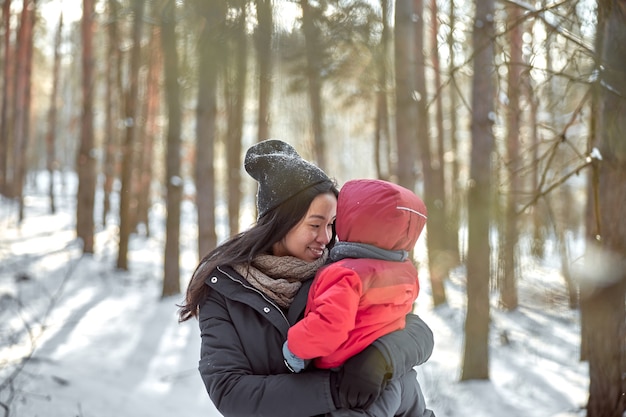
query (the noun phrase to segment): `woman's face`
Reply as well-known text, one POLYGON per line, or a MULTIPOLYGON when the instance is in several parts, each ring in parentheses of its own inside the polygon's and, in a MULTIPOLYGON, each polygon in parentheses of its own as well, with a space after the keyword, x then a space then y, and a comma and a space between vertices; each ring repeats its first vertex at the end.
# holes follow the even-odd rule
POLYGON ((317 195, 311 203, 307 212, 303 218, 286 234, 284 238, 274 244, 272 248, 274 256, 291 256, 296 257, 307 262, 313 262, 321 257, 333 234, 333 226, 336 217, 337 203, 337 199, 334 194, 330 193, 317 195))

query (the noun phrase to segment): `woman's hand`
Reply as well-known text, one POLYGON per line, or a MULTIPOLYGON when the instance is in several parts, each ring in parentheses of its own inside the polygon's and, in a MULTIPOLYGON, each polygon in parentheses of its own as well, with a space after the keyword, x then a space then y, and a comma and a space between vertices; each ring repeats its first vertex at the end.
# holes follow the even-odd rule
POLYGON ((393 372, 389 367, 382 353, 375 347, 370 345, 361 352, 347 360, 341 368, 331 376, 331 383, 334 379, 337 395, 335 401, 337 408, 366 408, 376 400, 384 389, 393 372))

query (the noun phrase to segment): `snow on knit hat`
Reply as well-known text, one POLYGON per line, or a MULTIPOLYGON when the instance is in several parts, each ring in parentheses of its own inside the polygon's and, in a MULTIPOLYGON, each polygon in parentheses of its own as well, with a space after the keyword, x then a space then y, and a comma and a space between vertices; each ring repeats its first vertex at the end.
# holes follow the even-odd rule
POLYGON ((250 147, 246 154, 244 164, 246 171, 258 182, 257 201, 258 217, 260 218, 269 211, 305 189, 326 181, 331 181, 327 175, 319 168, 311 163, 303 160, 292 146, 280 140, 270 139, 258 143, 250 147))

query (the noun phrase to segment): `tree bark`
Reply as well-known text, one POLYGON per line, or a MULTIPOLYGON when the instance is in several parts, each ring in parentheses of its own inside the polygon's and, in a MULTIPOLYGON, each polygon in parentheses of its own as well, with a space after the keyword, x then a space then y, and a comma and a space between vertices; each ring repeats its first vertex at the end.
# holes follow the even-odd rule
POLYGON ((489 334, 490 310, 489 295, 490 261, 489 228, 490 227, 492 158, 494 142, 492 127, 494 121, 493 84, 494 69, 493 34, 494 0, 477 0, 473 35, 474 63, 474 72, 472 84, 472 124, 471 128, 472 142, 468 199, 468 246, 467 269, 467 312, 465 324, 465 345, 461 380, 489 379, 489 334))
POLYGON ((77 236, 83 240, 83 253, 94 253, 94 208, 96 177, 96 166, 94 147, 93 107, 94 73, 93 39, 94 29, 94 0, 83 0, 82 35, 83 43, 82 66, 83 74, 82 83, 83 105, 81 120, 81 138, 77 164, 79 182, 77 196, 77 236))
POLYGON ((459 234, 461 214, 464 205, 463 188, 460 183, 460 159, 458 141, 458 89, 456 81, 456 57, 455 50, 457 41, 454 35, 456 24, 456 8, 453 0, 449 8, 449 21, 450 28, 448 38, 449 62, 449 72, 451 79, 449 94, 450 110, 448 116, 450 123, 449 150, 452 156, 449 170, 452 174, 448 176, 449 180, 447 188, 449 193, 446 199, 449 203, 447 209, 446 245, 448 253, 454 263, 458 264, 461 260, 459 244, 459 234))
POLYGON ((23 0, 22 5, 22 10, 20 14, 20 22, 17 31, 15 45, 15 58, 13 62, 13 69, 15 77, 15 84, 13 94, 13 99, 11 104, 13 109, 13 119, 10 144, 11 148, 11 153, 8 162, 8 195, 15 198, 18 194, 18 182, 17 173, 19 169, 19 162, 21 159, 20 151, 21 152, 24 133, 24 124, 21 122, 24 118, 24 105, 25 77, 26 73, 25 68, 27 50, 26 45, 27 32, 29 16, 28 9, 28 0, 23 0))
POLYGON ((8 160, 11 143, 9 139, 12 135, 12 119, 11 108, 8 104, 13 102, 14 82, 13 74, 14 65, 10 65, 15 61, 14 54, 14 50, 11 45, 11 0, 5 0, 2 6, 2 10, 4 33, 4 50, 2 98, 0 118, 0 194, 9 196, 8 183, 8 160))
POLYGON ((129 75, 129 84, 125 97, 125 135, 122 150, 122 162, 120 204, 120 217, 119 242, 117 264, 117 269, 128 270, 128 252, 130 235, 133 223, 131 209, 131 201, 137 197, 132 195, 132 174, 135 161, 135 138, 137 126, 138 80, 141 61, 141 40, 143 27, 144 5, 144 0, 133 0, 132 5, 134 16, 132 31, 132 37, 133 43, 130 60, 129 75))
POLYGON ((136 219, 137 225, 143 224, 146 236, 151 235, 149 214, 151 206, 151 187, 153 179, 154 144, 156 138, 160 133, 158 126, 159 110, 160 112, 162 61, 160 42, 161 33, 159 26, 152 26, 147 61, 146 88, 143 106, 144 122, 141 127, 141 137, 142 155, 138 178, 137 215, 136 219))
POLYGON ((417 110, 416 141, 419 145, 423 170, 424 188, 424 201, 428 209, 428 216, 426 240, 428 255, 428 265, 432 291, 433 305, 437 306, 446 302, 445 289, 443 283, 445 275, 441 269, 438 260, 443 248, 442 244, 446 234, 439 232, 443 230, 444 211, 437 205, 436 173, 433 168, 437 163, 435 154, 433 154, 431 145, 429 112, 427 106, 427 101, 428 94, 426 86, 426 60, 424 52, 424 4, 422 0, 414 0, 413 5, 414 15, 416 19, 414 42, 416 67, 414 71, 416 91, 419 98, 416 103, 417 110))
POLYGON ((378 91, 376 94, 376 109, 375 122, 374 145, 374 155, 376 170, 376 177, 383 180, 389 180, 389 165, 385 163, 388 159, 389 155, 391 151, 389 145, 390 141, 388 123, 388 109, 386 92, 382 91, 378 91))
MULTIPOLYGON (((135 196, 131 202, 132 223, 131 230, 136 234, 144 233, 147 237, 149 233, 150 188, 151 183, 153 155, 153 148, 154 136, 148 133, 148 124, 153 116, 150 112, 155 109, 154 96, 155 92, 160 86, 153 83, 159 84, 159 80, 154 80, 155 68, 161 68, 162 63, 156 57, 160 52, 160 27, 155 25, 148 28, 146 53, 142 54, 142 66, 146 69, 140 72, 139 85, 144 87, 139 89, 138 104, 138 111, 136 115, 137 125, 135 149, 136 153, 136 159, 131 177, 133 194, 135 196)), ((158 21, 158 16, 154 16, 154 21, 158 21)))
POLYGON ((233 55, 226 72, 227 76, 226 100, 228 109, 227 141, 226 145, 228 177, 227 183, 229 231, 231 236, 239 233, 239 224, 241 197, 241 175, 242 135, 244 119, 244 108, 246 85, 247 65, 246 16, 245 1, 239 5, 239 15, 235 23, 233 41, 233 55))
POLYGON ((516 253, 519 237, 518 233, 517 197, 521 190, 519 167, 520 166, 519 141, 521 122, 521 109, 520 105, 521 95, 521 86, 519 80, 523 79, 522 74, 523 65, 522 48, 522 27, 520 22, 521 10, 515 5, 508 5, 509 43, 508 83, 507 134, 506 144, 507 148, 506 170, 508 174, 509 186, 505 194, 504 223, 504 229, 499 232, 503 234, 503 243, 499 255, 502 267, 499 285, 500 295, 500 305, 506 310, 511 311, 518 307, 516 264, 516 253))
POLYGON ((255 36, 256 43, 259 78, 258 113, 257 122, 258 126, 257 137, 257 141, 262 141, 270 138, 270 113, 272 82, 272 37, 273 29, 272 4, 271 0, 256 0, 258 21, 255 36))
MULTIPOLYGON (((445 191, 443 149, 443 113, 440 69, 438 52, 439 48, 437 35, 439 31, 436 0, 431 0, 430 4, 431 16, 431 49, 432 69, 434 73, 434 95, 436 136, 431 138, 428 130, 422 132, 417 136, 423 138, 423 142, 428 146, 421 151, 429 153, 427 158, 422 157, 426 197, 428 210, 428 228, 432 233, 427 233, 428 263, 431 280, 433 301, 434 307, 443 304, 447 301, 445 291, 444 282, 452 265, 452 260, 447 251, 446 238, 446 212, 447 208, 445 191), (433 150, 431 144, 435 145, 433 150)), ((425 89, 423 98, 418 104, 426 101, 427 92, 425 89)), ((426 120, 422 119, 419 124, 427 124, 426 120)), ((425 113, 427 119, 429 113, 425 113)))
POLYGON ((581 285, 581 295, 583 319, 586 325, 587 350, 590 380, 587 417, 621 417, 626 410, 626 388, 624 379, 626 343, 625 325, 626 271, 624 264, 626 249, 626 224, 623 220, 623 210, 626 205, 626 90, 626 63, 623 58, 626 53, 626 4, 619 0, 606 0, 599 2, 600 30, 599 54, 603 70, 598 85, 597 132, 595 145, 602 157, 594 162, 595 175, 592 179, 592 191, 589 196, 589 206, 593 208, 587 212, 593 216, 588 223, 589 242, 585 256, 590 275, 581 285), (606 18, 606 27, 601 23, 606 18))
POLYGON ((176 37, 176 0, 168 0, 162 12, 161 23, 165 86, 168 120, 166 164, 166 174, 167 202, 166 237, 164 259, 164 275, 162 297, 168 296, 180 293, 180 227, 181 201, 183 181, 181 177, 180 166, 181 128, 182 124, 178 61, 176 37))
POLYGON ((322 84, 320 64, 322 62, 321 49, 320 34, 315 25, 315 15, 316 11, 313 5, 307 0, 300 0, 302 12, 302 29, 304 34, 307 66, 306 69, 306 75, 308 82, 309 97, 311 112, 311 122, 313 129, 313 137, 314 141, 315 157, 317 164, 322 170, 326 171, 327 167, 325 154, 324 123, 324 116, 322 96, 322 84))
POLYGON ((376 60, 377 76, 376 108, 375 131, 375 159, 377 178, 385 180, 389 180, 390 175, 393 170, 390 158, 391 150, 391 133, 389 119, 389 111, 390 63, 390 48, 391 32, 390 17, 392 6, 390 0, 381 0, 382 14, 382 28, 380 42, 378 49, 378 59, 376 60))
POLYGON ((217 102, 217 82, 222 60, 218 58, 220 54, 220 46, 219 37, 223 30, 223 26, 226 10, 226 3, 221 0, 215 0, 209 3, 204 0, 199 0, 196 5, 206 20, 199 40, 199 64, 198 73, 204 75, 199 79, 196 114, 196 146, 195 177, 196 199, 198 226, 198 254, 199 260, 211 250, 217 246, 215 211, 216 201, 216 182, 214 164, 215 157, 217 102))
POLYGON ((37 0, 24 0, 18 40, 18 65, 17 78, 18 114, 16 118, 17 126, 15 132, 15 147, 14 159, 15 163, 14 178, 14 191, 13 195, 17 197, 19 205, 18 222, 22 222, 24 218, 24 204, 23 191, 27 168, 27 151, 30 138, 31 116, 31 101, 32 67, 34 40, 34 32, 37 0))
POLYGON ((397 0, 395 11, 395 75, 396 83, 395 87, 396 97, 395 115, 396 123, 397 158, 397 183, 411 190, 415 190, 416 178, 416 171, 415 162, 417 157, 414 143, 415 133, 415 127, 413 123, 416 113, 415 100, 413 94, 415 87, 413 82, 415 69, 413 15, 413 0, 397 0))
POLYGON ((119 146, 119 130, 118 125, 122 111, 121 107, 123 103, 120 96, 123 90, 121 84, 121 56, 119 46, 118 23, 118 0, 107 0, 107 13, 108 17, 107 32, 107 48, 108 60, 105 69, 106 88, 105 101, 105 126, 103 174, 104 174, 103 193, 102 225, 106 225, 107 217, 111 209, 110 197, 113 190, 113 183, 118 174, 117 153, 119 146))
POLYGON ((58 87, 60 82, 59 75, 59 71, 61 59, 60 49, 62 36, 63 20, 63 16, 61 13, 55 36, 52 81, 52 86, 50 98, 50 106, 48 112, 48 130, 46 136, 46 164, 49 175, 49 185, 48 189, 49 193, 50 213, 55 215, 56 211, 55 198, 54 177, 55 169, 57 164, 56 157, 56 139, 57 117, 57 103, 58 87))

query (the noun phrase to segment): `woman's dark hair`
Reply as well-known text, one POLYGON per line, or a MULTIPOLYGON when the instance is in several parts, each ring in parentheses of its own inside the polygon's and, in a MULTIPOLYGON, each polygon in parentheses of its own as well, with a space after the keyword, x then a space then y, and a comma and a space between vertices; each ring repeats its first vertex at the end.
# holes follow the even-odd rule
MULTIPOLYGON (((268 212, 257 221, 251 228, 232 237, 220 245, 203 257, 193 274, 187 288, 184 304, 179 305, 179 322, 183 322, 193 317, 197 317, 198 310, 208 295, 209 288, 205 283, 206 275, 219 265, 250 264, 255 257, 260 254, 270 254, 274 244, 282 239, 306 214, 312 202, 320 194, 333 193, 337 198, 339 192, 335 183, 329 180, 304 189, 268 212)), ((333 235, 327 247, 331 249, 335 241, 335 232, 333 227, 333 235)))

